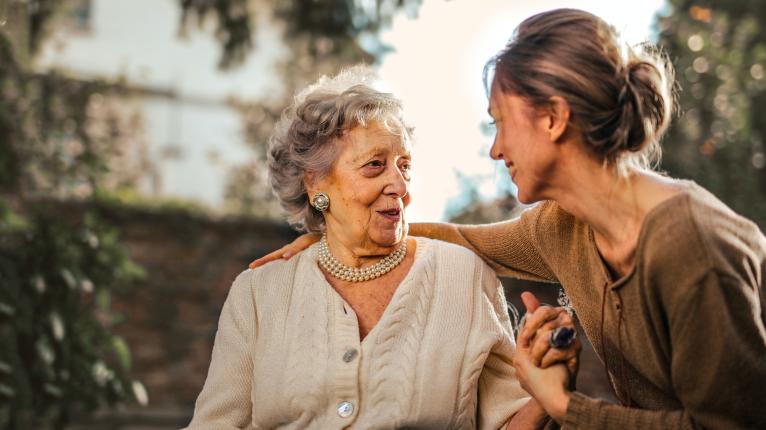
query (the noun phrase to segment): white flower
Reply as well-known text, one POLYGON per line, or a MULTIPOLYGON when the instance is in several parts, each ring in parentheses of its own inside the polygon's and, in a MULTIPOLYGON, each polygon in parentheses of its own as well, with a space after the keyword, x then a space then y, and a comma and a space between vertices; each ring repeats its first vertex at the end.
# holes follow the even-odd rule
POLYGON ((96 249, 99 245, 99 240, 98 236, 91 231, 87 230, 83 232, 83 238, 88 244, 91 248, 96 249))
POLYGON ((53 312, 50 316, 50 320, 53 336, 55 340, 60 341, 64 338, 65 334, 65 328, 63 322, 61 318, 57 312, 53 312))
POLYGON ((114 377, 113 372, 101 361, 97 361, 93 366, 92 370, 93 376, 97 384, 103 386, 114 377))
POLYGON ((92 293, 94 289, 94 285, 93 282, 88 279, 83 279, 80 284, 80 287, 83 292, 88 293, 92 293))
POLYGON ((43 294, 46 290, 46 286, 45 281, 43 277, 39 275, 35 275, 32 280, 32 283, 35 289, 39 294, 43 294))
POLYGON ((62 269, 61 271, 61 275, 67 286, 74 289, 77 285, 76 279, 75 278, 70 271, 66 269, 62 269))
POLYGON ((55 353, 46 341, 41 337, 36 344, 37 352, 42 361, 49 365, 53 363, 55 359, 55 353))
POLYGON ((132 388, 134 396, 139 404, 142 406, 147 406, 149 402, 148 393, 144 385, 139 381, 132 381, 132 388))

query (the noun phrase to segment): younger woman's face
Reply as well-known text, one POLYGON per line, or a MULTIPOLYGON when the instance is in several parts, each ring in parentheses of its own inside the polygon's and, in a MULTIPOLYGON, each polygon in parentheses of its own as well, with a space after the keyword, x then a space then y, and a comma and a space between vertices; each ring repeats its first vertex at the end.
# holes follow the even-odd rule
POLYGON ((546 198, 546 190, 551 184, 559 153, 556 142, 552 141, 548 130, 550 117, 541 113, 522 97, 502 92, 497 83, 493 83, 490 100, 489 112, 496 126, 496 135, 489 155, 495 160, 502 160, 518 190, 518 199, 523 203, 532 203, 546 198))

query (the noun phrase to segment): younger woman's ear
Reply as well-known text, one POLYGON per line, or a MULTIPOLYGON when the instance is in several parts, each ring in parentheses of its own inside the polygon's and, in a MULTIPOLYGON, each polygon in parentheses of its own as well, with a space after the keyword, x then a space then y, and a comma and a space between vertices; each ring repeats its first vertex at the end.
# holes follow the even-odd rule
POLYGON ((547 111, 548 119, 548 133, 552 142, 558 142, 565 134, 569 125, 570 113, 570 107, 567 101, 563 98, 559 96, 550 97, 547 111))

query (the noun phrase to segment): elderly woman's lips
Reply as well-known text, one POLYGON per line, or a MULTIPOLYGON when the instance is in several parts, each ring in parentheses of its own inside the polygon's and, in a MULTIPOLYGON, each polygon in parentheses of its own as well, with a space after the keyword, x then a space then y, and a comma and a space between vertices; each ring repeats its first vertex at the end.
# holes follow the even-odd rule
POLYGON ((397 221, 401 219, 401 210, 399 209, 390 209, 388 210, 384 210, 376 211, 380 214, 385 218, 389 219, 393 221, 397 221))

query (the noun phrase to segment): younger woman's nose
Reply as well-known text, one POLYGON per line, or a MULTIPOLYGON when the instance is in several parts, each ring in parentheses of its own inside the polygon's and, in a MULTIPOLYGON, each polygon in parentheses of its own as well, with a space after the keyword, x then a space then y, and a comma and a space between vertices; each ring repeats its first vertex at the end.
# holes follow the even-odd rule
POLYGON ((495 160, 501 160, 503 159, 503 155, 500 151, 499 149, 499 145, 497 143, 497 139, 493 140, 493 144, 490 149, 490 157, 495 160))

